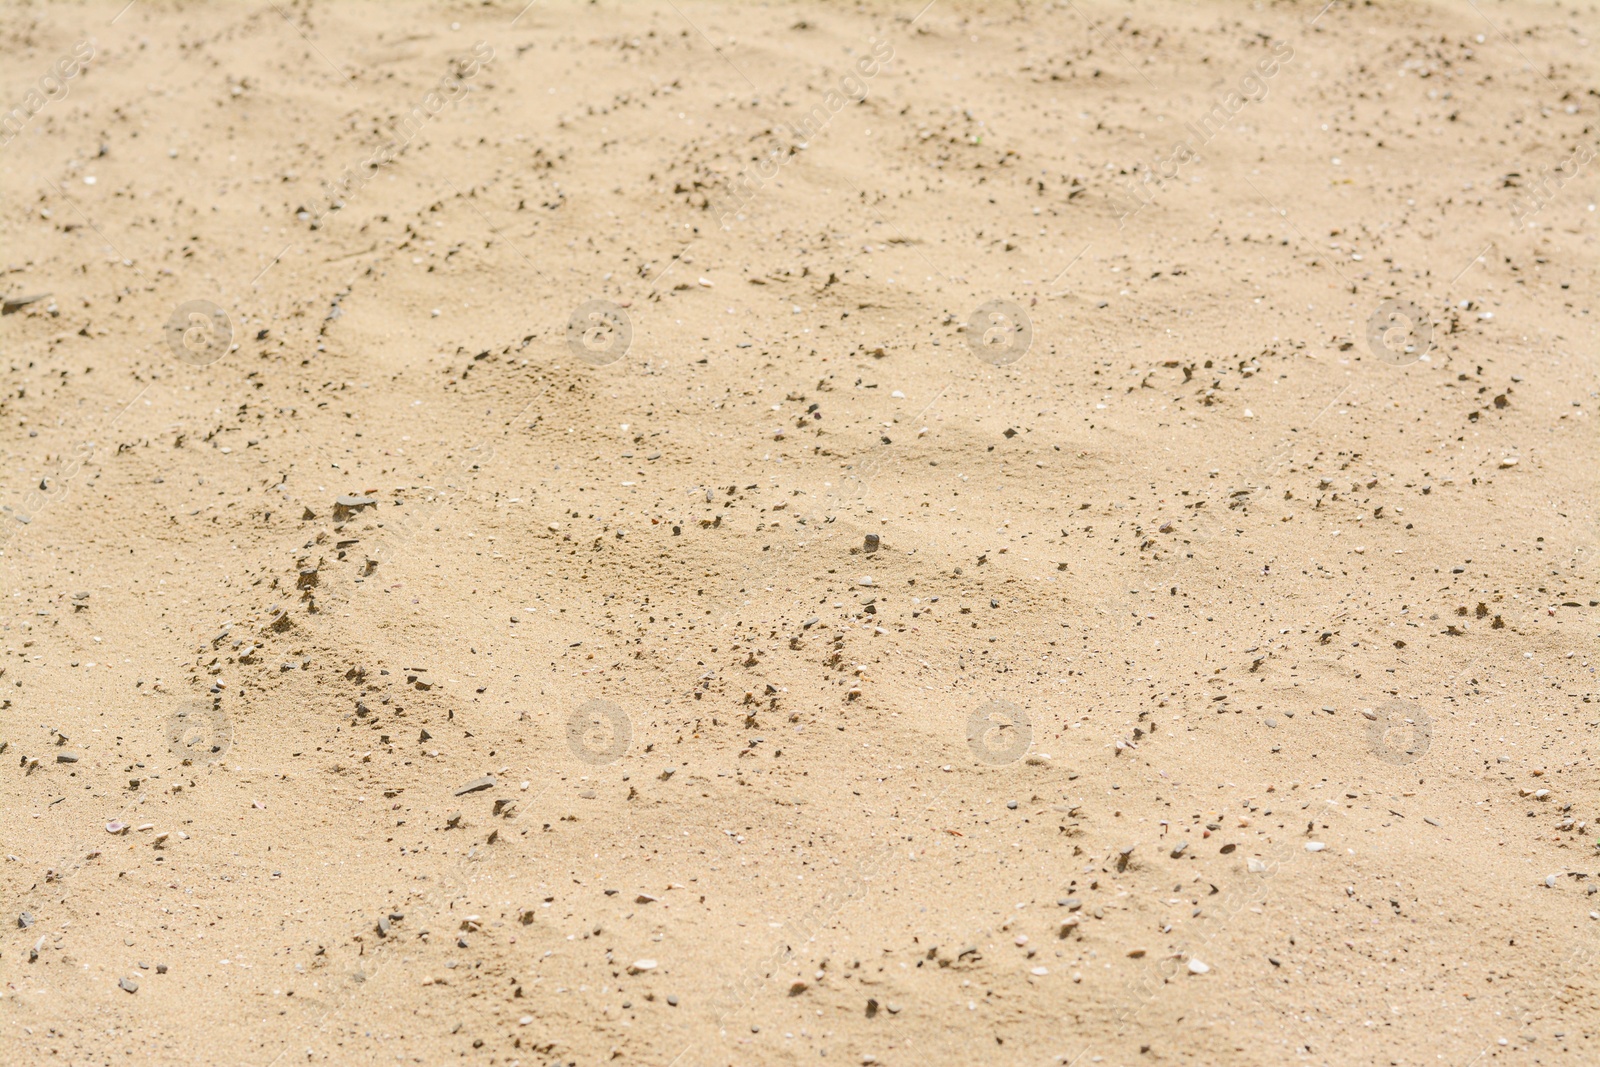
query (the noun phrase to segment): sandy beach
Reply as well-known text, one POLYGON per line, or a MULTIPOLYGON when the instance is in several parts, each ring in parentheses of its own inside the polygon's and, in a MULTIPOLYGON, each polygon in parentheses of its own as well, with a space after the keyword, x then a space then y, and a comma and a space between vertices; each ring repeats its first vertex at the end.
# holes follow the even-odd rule
POLYGON ((1600 359, 1596 323, 1600 84, 1595 3, 1093 1, 201 3, 120 0, 1 8, 0 627, 0 1059, 9 1064, 959 1065, 1578 1064, 1600 1062, 1600 645, 1600 359))

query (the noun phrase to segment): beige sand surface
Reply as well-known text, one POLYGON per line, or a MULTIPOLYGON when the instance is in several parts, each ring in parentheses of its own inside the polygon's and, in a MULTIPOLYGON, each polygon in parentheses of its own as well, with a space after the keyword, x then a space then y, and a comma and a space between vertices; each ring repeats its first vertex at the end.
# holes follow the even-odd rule
POLYGON ((783 2, 113 3, 5 5, 0 294, 0 626, 0 1062, 96 1064, 1317 1064, 1600 1064, 1597 328, 1600 13, 1595 2, 783 2))

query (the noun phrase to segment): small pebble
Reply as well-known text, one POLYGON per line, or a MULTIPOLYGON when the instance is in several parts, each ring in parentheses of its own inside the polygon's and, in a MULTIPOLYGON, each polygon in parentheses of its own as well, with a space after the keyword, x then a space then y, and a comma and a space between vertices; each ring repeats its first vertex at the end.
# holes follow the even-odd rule
POLYGON ((460 796, 492 788, 496 785, 496 779, 491 775, 486 775, 468 782, 456 790, 453 795, 460 796))

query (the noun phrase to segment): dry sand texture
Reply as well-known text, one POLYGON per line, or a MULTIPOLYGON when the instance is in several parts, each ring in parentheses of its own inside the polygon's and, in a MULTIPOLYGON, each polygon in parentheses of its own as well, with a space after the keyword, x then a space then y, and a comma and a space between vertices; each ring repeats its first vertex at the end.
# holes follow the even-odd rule
POLYGON ((2 473, 0 1061, 28 1063, 940 1064, 1592 1064, 1600 1062, 1596 480, 1597 7, 1594 2, 972 3, 187 3, 8 4, 4 10, 2 473))

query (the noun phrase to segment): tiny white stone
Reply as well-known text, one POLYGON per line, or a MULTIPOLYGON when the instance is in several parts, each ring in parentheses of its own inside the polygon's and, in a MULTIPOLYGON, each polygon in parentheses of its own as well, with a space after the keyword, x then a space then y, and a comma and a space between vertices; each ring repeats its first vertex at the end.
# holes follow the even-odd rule
POLYGON ((1197 959, 1191 958, 1188 962, 1188 969, 1191 974, 1198 975, 1208 973, 1211 968, 1208 965, 1197 959))
POLYGON ((1318 852, 1326 849, 1327 846, 1321 842, 1312 841, 1307 843, 1305 846, 1306 850, 1312 852, 1318 852))

